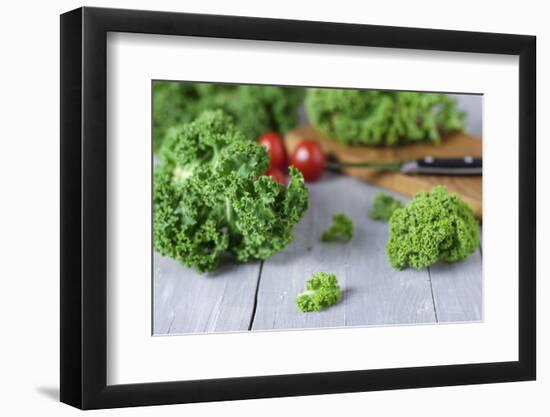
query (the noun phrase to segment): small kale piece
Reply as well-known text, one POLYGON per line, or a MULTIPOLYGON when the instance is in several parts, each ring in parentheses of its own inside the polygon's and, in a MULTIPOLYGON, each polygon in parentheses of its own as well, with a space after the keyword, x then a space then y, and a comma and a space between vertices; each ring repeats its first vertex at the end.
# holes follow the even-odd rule
POLYGON ((395 199, 391 196, 381 192, 377 192, 374 197, 371 209, 370 214, 371 219, 387 223, 396 209, 403 207, 403 203, 395 199))
POLYGON ((464 130, 464 112, 458 110, 455 100, 445 94, 412 92, 400 92, 348 89, 318 89, 307 89, 305 104, 309 119, 313 126, 328 138, 350 145, 374 145, 393 146, 403 143, 419 142, 440 143, 440 132, 459 131, 464 130))
POLYGON ((318 272, 313 275, 306 285, 306 290, 298 295, 296 299, 296 304, 302 312, 308 312, 319 311, 336 303, 341 299, 341 291, 335 275, 324 272, 318 272))
POLYGON ((332 219, 333 221, 332 225, 326 230, 322 233, 321 240, 324 242, 345 241, 349 241, 353 236, 353 222, 346 214, 342 213, 338 213, 333 215, 332 219))
POLYGON ((215 270, 222 256, 227 255, 242 263, 254 259, 266 259, 287 246, 293 239, 293 228, 298 223, 308 206, 308 192, 301 174, 297 169, 291 166, 289 170, 289 181, 286 187, 280 185, 270 177, 263 175, 268 165, 268 155, 263 147, 246 139, 242 133, 234 127, 229 117, 218 111, 208 111, 203 113, 193 122, 172 130, 159 151, 160 165, 155 167, 153 196, 154 246, 158 252, 202 273, 215 270))
POLYGON ((470 207, 455 194, 448 194, 445 186, 437 186, 430 192, 419 192, 414 197, 405 207, 395 210, 389 221, 390 235, 386 248, 390 264, 396 269, 400 270, 409 266, 418 269, 431 265, 439 261, 452 262, 463 260, 478 247, 480 241, 479 232, 479 226, 470 207))

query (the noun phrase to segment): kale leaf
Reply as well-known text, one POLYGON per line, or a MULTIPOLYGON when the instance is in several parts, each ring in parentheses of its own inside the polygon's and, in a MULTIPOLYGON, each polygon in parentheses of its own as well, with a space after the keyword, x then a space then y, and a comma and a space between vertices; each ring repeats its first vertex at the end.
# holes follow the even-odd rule
POLYGON ((220 109, 232 117, 238 129, 242 131, 247 138, 254 141, 262 134, 268 131, 275 131, 283 134, 298 124, 297 110, 303 99, 304 89, 300 88, 268 86, 234 85, 156 81, 153 84, 153 123, 154 149, 158 150, 171 127, 192 121, 203 111, 220 109))
POLYGON ((293 228, 298 223, 308 206, 308 192, 300 172, 291 166, 289 170, 289 181, 286 187, 280 185, 270 177, 263 175, 268 165, 268 156, 264 148, 244 136, 221 111, 208 111, 201 114, 195 121, 171 130, 159 152, 161 164, 155 167, 154 184, 154 246, 157 251, 201 272, 213 271, 217 268, 221 257, 228 255, 241 263, 254 259, 266 259, 287 246, 293 239, 293 228))
POLYGON ((308 89, 305 101, 306 110, 311 123, 324 135, 345 144, 356 145, 377 145, 392 146, 409 142, 423 142, 436 143, 440 142, 440 131, 462 131, 464 127, 464 113, 458 110, 455 101, 449 95, 434 93, 401 92, 343 89, 308 89))
POLYGON ((371 209, 370 214, 371 219, 387 223, 396 209, 403 207, 403 203, 395 199, 391 196, 381 192, 377 192, 374 197, 371 209))
POLYGON ((386 248, 390 264, 396 269, 400 270, 409 266, 418 269, 431 265, 439 261, 452 262, 463 260, 478 247, 480 241, 479 232, 479 226, 470 207, 455 194, 448 194, 446 187, 437 185, 431 192, 419 192, 414 197, 405 207, 395 210, 389 221, 390 235, 386 248))
POLYGON ((353 236, 353 222, 346 214, 342 213, 335 213, 332 218, 333 222, 331 226, 321 234, 321 239, 324 242, 349 241, 353 236))
POLYGON ((324 272, 318 272, 313 275, 306 285, 306 290, 298 295, 296 299, 296 306, 303 312, 310 312, 319 311, 336 303, 341 299, 341 291, 335 275, 324 272))

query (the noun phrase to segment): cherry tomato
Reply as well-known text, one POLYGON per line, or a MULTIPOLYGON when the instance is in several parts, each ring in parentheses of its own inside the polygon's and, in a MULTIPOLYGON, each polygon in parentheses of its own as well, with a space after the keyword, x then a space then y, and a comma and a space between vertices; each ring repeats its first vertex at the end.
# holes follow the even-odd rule
POLYGON ((290 163, 296 167, 303 175, 306 181, 315 181, 321 177, 324 171, 326 162, 325 157, 318 143, 312 140, 305 140, 300 142, 293 152, 290 159, 290 163))
POLYGON ((285 171, 287 166, 287 156, 284 144, 282 139, 277 133, 273 132, 267 132, 258 138, 258 143, 263 146, 268 152, 270 159, 270 167, 285 171))
POLYGON ((285 175, 284 174, 280 169, 272 167, 271 167, 266 171, 265 175, 271 176, 275 181, 282 185, 286 185, 287 180, 285 175))

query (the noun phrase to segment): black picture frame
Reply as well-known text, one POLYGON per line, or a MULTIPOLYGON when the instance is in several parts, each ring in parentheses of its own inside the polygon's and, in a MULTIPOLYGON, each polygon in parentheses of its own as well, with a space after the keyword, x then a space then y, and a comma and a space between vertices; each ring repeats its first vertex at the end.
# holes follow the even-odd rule
POLYGON ((536 110, 536 40, 533 36, 303 21, 83 7, 61 15, 61 281, 61 392, 61 401, 82 409, 88 409, 275 397, 532 380, 536 377, 536 110), (106 68, 106 38, 108 32, 122 32, 343 45, 519 55, 519 295, 519 361, 505 362, 300 374, 107 386, 106 301, 107 297, 106 272, 107 217, 106 68))

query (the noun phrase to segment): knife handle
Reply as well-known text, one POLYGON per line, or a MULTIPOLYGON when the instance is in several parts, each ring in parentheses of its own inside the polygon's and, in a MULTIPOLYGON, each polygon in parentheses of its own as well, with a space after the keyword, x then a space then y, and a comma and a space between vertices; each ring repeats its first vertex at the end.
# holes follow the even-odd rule
MULTIPOLYGON (((437 158, 429 156, 416 160, 409 168, 407 173, 411 173, 429 175, 482 175, 482 159, 469 156, 467 156, 460 158, 437 158)), ((407 169, 404 165, 403 173, 407 171, 407 169)))

